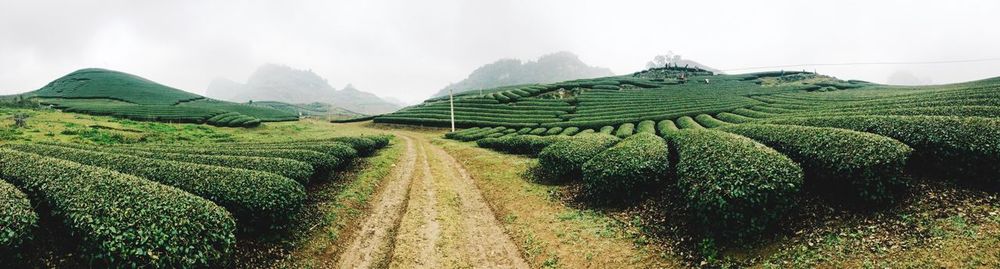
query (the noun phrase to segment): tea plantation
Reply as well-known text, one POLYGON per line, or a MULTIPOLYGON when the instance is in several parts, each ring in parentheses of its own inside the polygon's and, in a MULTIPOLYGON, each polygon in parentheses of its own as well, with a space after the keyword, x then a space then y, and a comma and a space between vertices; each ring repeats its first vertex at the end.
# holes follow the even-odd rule
MULTIPOLYGON (((783 216, 795 197, 805 192, 821 194, 827 201, 870 208, 894 204, 910 179, 908 172, 937 174, 967 186, 990 191, 1000 190, 1000 78, 946 85, 910 87, 881 85, 858 81, 845 81, 808 72, 770 72, 730 75, 675 68, 655 68, 630 75, 547 84, 523 85, 463 94, 455 97, 456 124, 465 129, 446 134, 445 138, 476 142, 480 147, 538 157, 541 177, 556 182, 582 181, 583 190, 595 201, 629 202, 667 188, 680 194, 682 202, 691 213, 689 222, 704 229, 705 235, 719 239, 738 241, 757 237, 783 216)), ((376 122, 431 126, 449 125, 449 102, 441 98, 375 118, 376 122)))
POLYGON ((0 261, 10 262, 20 246, 31 242, 40 230, 65 230, 74 252, 89 264, 96 267, 217 268, 229 264, 238 236, 255 236, 259 233, 282 228, 305 202, 307 186, 314 181, 327 179, 329 173, 343 170, 346 163, 359 156, 369 155, 389 144, 390 136, 359 136, 282 142, 244 143, 234 142, 199 145, 183 144, 144 144, 105 146, 51 142, 41 143, 10 143, 0 147, 0 210, 0 254, 5 255, 0 261))
POLYGON ((254 127, 262 122, 298 120, 297 113, 264 106, 254 106, 210 99, 205 97, 173 88, 130 74, 104 69, 82 69, 55 80, 38 90, 4 98, 33 101, 67 111, 95 115, 105 115, 136 120, 187 123, 205 123, 217 126, 240 127, 254 127))

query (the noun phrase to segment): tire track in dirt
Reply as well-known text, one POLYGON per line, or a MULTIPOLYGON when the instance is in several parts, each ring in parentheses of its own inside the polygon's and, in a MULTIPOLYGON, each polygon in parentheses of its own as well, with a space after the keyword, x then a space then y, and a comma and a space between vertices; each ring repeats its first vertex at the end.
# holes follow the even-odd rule
POLYGON ((404 165, 397 167, 395 174, 373 206, 374 210, 358 231, 351 244, 338 261, 340 268, 469 268, 529 268, 520 251, 503 229, 474 182, 462 165, 440 147, 431 143, 424 134, 408 133, 396 133, 407 142, 404 165))
POLYGON ((468 174, 462 165, 455 160, 452 156, 439 147, 433 147, 434 154, 443 165, 447 166, 450 173, 446 176, 449 184, 457 195, 459 202, 459 210, 463 215, 461 221, 465 235, 463 244, 468 262, 476 267, 489 268, 529 268, 528 264, 522 257, 518 247, 505 232, 491 209, 484 199, 474 181, 468 174))
POLYGON ((398 135, 405 141, 406 147, 401 163, 393 171, 392 178, 385 184, 384 189, 376 199, 372 207, 371 213, 354 235, 351 242, 338 260, 338 268, 363 268, 384 267, 390 258, 392 253, 393 241, 409 196, 410 186, 412 182, 414 169, 417 159, 417 152, 412 138, 398 135))

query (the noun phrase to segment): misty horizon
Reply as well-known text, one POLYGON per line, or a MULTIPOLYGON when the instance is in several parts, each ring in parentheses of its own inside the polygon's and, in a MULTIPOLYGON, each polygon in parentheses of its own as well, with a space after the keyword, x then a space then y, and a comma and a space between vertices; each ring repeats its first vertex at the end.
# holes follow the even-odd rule
MULTIPOLYGON (((131 73, 182 90, 204 95, 209 83, 218 77, 244 82, 257 67, 270 63, 314 72, 338 89, 350 83, 361 90, 415 104, 452 83, 465 79, 474 69, 501 59, 536 60, 540 56, 561 51, 573 52, 589 66, 604 67, 619 75, 642 70, 653 57, 670 51, 722 71, 750 67, 821 63, 878 62, 913 62, 981 59, 996 59, 1000 36, 983 26, 1000 24, 995 14, 1000 8, 996 1, 966 1, 945 5, 932 2, 904 2, 826 1, 818 3, 801 3, 796 1, 667 3, 636 1, 610 3, 573 1, 429 2, 386 1, 346 2, 294 1, 290 3, 173 1, 153 4, 113 1, 61 2, 56 1, 4 2, 0 23, 0 95, 32 91, 59 77, 79 69, 95 67, 131 73)), ((880 83, 917 84, 944 84, 999 76, 1000 60, 965 63, 796 67, 787 69, 814 71, 844 79, 857 79, 880 83)), ((762 69, 727 72, 736 73, 766 71, 762 69)))

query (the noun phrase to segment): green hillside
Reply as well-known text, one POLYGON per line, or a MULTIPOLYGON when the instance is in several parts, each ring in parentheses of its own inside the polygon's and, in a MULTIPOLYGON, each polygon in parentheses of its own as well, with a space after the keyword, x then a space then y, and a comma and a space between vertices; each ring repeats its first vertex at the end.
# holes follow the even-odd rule
POLYGON ((22 94, 21 97, 36 100, 40 103, 70 112, 98 115, 107 115, 138 120, 172 122, 205 123, 221 126, 236 126, 253 127, 263 122, 297 120, 297 114, 262 106, 253 106, 211 99, 167 86, 133 75, 116 71, 101 69, 82 69, 55 80, 38 90, 22 94))
MULTIPOLYGON (((672 67, 652 69, 630 75, 579 80, 548 84, 532 84, 504 87, 458 94, 455 103, 457 125, 461 127, 481 127, 496 126, 519 127, 568 127, 591 128, 650 120, 670 119, 707 113, 713 114, 763 104, 751 96, 798 92, 823 91, 862 87, 870 85, 862 82, 846 82, 815 74, 799 72, 780 72, 737 75, 715 75, 706 70, 672 67), (677 78, 682 72, 686 76, 683 81, 677 78)), ((436 126, 447 126, 449 122, 449 106, 446 96, 428 100, 424 103, 376 118, 376 122, 382 122, 436 126)))
MULTIPOLYGON (((859 205, 870 208, 897 203, 905 188, 913 184, 914 173, 939 175, 974 188, 1000 191, 1000 87, 1000 78, 946 85, 911 87, 881 85, 858 81, 845 81, 813 73, 781 71, 734 75, 717 75, 707 71, 673 67, 648 69, 631 75, 555 83, 514 86, 458 95, 455 101, 456 125, 470 128, 446 134, 445 138, 475 142, 478 146, 508 153, 537 156, 541 180, 555 182, 582 181, 582 192, 595 201, 629 202, 661 190, 677 193, 690 216, 688 221, 710 238, 737 242, 758 237, 778 223, 801 196, 820 196, 834 204, 859 205)), ((375 118, 375 122, 431 126, 449 125, 449 102, 440 98, 375 118)))
POLYGON ((298 115, 309 117, 318 117, 326 119, 346 119, 366 116, 365 115, 325 103, 316 102, 305 104, 292 104, 283 102, 271 101, 256 101, 249 105, 273 108, 298 115))

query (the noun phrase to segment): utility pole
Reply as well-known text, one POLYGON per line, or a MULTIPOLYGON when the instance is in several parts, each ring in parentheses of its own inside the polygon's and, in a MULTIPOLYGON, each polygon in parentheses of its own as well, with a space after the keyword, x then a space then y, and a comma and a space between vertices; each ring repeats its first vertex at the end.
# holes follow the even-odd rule
POLYGON ((449 89, 449 94, 451 121, 451 132, 455 132, 455 119, 454 104, 453 89, 449 89))

